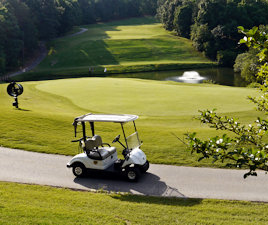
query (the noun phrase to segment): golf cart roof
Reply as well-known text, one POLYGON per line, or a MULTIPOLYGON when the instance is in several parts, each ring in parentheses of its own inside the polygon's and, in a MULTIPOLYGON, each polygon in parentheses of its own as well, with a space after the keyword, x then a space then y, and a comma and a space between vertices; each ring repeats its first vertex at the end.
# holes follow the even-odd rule
POLYGON ((120 123, 124 123, 136 120, 138 117, 137 115, 117 114, 92 114, 90 113, 76 118, 75 121, 78 122, 109 122, 120 123))

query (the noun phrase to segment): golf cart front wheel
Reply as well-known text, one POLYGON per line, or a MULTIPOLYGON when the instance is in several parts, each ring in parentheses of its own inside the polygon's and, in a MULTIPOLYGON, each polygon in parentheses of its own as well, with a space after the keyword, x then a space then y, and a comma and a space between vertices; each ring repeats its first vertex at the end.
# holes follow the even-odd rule
POLYGON ((145 164, 141 166, 140 165, 140 170, 142 173, 146 173, 149 168, 150 164, 149 166, 149 161, 147 160, 145 164))
POLYGON ((83 177, 85 174, 86 170, 84 165, 80 163, 78 164, 76 164, 74 165, 72 171, 73 169, 73 174, 77 177, 83 177))
POLYGON ((138 181, 138 180, 140 176, 140 172, 139 168, 135 167, 129 167, 126 171, 127 178, 128 180, 133 182, 138 181))

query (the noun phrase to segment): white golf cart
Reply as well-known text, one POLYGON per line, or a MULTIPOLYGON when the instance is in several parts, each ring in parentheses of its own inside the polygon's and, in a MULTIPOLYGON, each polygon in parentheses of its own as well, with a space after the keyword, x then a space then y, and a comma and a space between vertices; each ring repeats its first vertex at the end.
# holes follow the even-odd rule
POLYGON ((126 176, 129 181, 137 181, 139 178, 141 173, 145 173, 149 167, 149 163, 144 152, 140 148, 141 144, 136 127, 135 121, 139 117, 135 115, 123 115, 101 114, 90 114, 92 113, 75 118, 73 125, 75 129, 75 138, 77 133, 77 126, 81 124, 82 128, 83 137, 77 140, 71 142, 79 142, 79 145, 82 150, 82 153, 75 155, 67 165, 68 168, 72 167, 73 173, 75 176, 80 177, 84 176, 88 172, 92 173, 101 171, 110 172, 114 172, 122 174, 126 176), (111 146, 107 143, 103 143, 101 137, 95 134, 94 122, 112 122, 121 124, 122 131, 124 136, 125 144, 120 141, 120 135, 116 136, 112 143, 118 142, 123 148, 123 152, 124 160, 118 159, 116 148, 111 146), (124 128, 124 123, 133 122, 135 132, 127 137, 124 128), (92 135, 91 137, 87 136, 86 131, 86 125, 88 121, 91 129, 92 135))

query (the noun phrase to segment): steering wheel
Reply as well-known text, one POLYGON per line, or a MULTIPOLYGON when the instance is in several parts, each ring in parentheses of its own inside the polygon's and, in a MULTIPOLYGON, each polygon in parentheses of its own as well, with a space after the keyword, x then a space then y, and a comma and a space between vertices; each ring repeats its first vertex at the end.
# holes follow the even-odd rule
POLYGON ((120 136, 121 135, 117 135, 113 141, 111 142, 113 143, 117 142, 118 140, 119 142, 120 136))

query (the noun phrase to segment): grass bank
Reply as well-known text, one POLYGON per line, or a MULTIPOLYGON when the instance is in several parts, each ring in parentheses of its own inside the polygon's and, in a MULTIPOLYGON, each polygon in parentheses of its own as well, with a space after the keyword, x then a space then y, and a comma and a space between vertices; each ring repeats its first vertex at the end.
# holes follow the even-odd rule
POLYGON ((31 185, 16 184, 0 182, 0 224, 99 224, 229 224, 267 224, 268 218, 267 214, 268 204, 236 201, 189 199, 163 198, 127 195, 81 192, 64 189, 60 189, 31 185))
POLYGON ((89 76, 103 75, 119 73, 183 69, 201 68, 216 65, 194 49, 190 40, 176 36, 166 31, 155 19, 148 17, 143 18, 135 18, 106 23, 83 26, 89 30, 81 35, 70 37, 65 37, 57 39, 48 43, 49 54, 41 64, 36 69, 31 72, 18 76, 18 80, 30 80, 55 79, 68 77, 89 76), (107 71, 103 72, 106 67, 107 71))
MULTIPOLYGON (((219 112, 240 118, 245 123, 252 122, 260 114, 253 109, 253 105, 246 100, 246 96, 256 94, 255 90, 246 88, 240 88, 206 84, 196 85, 164 81, 156 81, 122 78, 81 78, 49 81, 29 82, 22 83, 24 87, 24 93, 19 98, 19 103, 22 110, 15 110, 12 106, 13 99, 6 94, 0 94, 1 115, 0 120, 0 145, 8 147, 40 152, 73 155, 77 154, 77 143, 69 142, 74 138, 72 123, 74 118, 80 115, 91 112, 102 113, 136 114, 140 116, 137 125, 141 138, 144 142, 142 147, 151 163, 157 163, 192 166, 220 166, 206 161, 198 163, 195 157, 191 156, 184 145, 176 139, 173 133, 182 138, 184 133, 197 131, 202 138, 206 138, 218 134, 213 130, 193 119, 198 113, 198 109, 210 109, 217 108, 219 112)), ((110 143, 116 135, 120 134, 120 127, 115 124, 109 124, 101 123, 96 126, 96 133, 102 136, 104 141, 110 143)), ((3 83, 0 87, 0 93, 5 93, 7 87, 3 83)), ((119 144, 117 148, 121 151, 119 144)))

